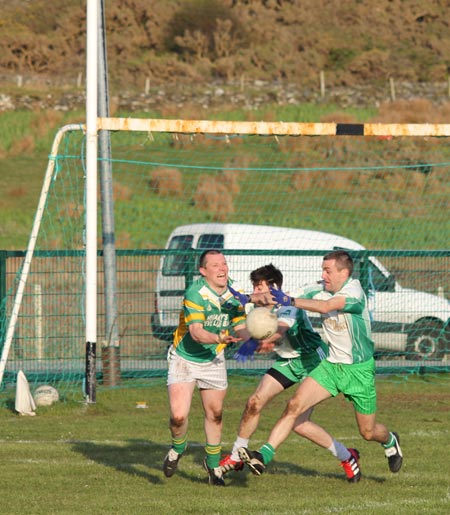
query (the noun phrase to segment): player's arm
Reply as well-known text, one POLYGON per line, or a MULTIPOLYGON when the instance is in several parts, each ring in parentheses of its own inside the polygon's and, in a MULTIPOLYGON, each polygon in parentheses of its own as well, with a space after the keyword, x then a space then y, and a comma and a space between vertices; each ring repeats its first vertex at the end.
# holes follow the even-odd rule
POLYGON ((274 301, 281 306, 291 306, 313 312, 324 314, 333 311, 339 311, 343 310, 346 304, 346 297, 343 295, 336 295, 326 300, 299 298, 291 297, 287 295, 279 289, 271 288, 270 292, 274 301))
POLYGON ((234 329, 235 333, 239 338, 241 340, 246 341, 250 339, 252 337, 251 336, 246 327, 245 324, 243 324, 236 326, 234 329))
POLYGON ((289 326, 279 320, 278 325, 277 331, 272 335, 270 337, 263 340, 260 340, 260 344, 256 351, 258 353, 269 353, 273 351, 276 344, 285 334, 289 328, 289 326))
POLYGON ((338 295, 326 300, 313 299, 293 298, 295 307, 309 311, 323 314, 328 313, 332 311, 341 311, 344 309, 346 302, 345 296, 341 295, 338 295))
POLYGON ((222 331, 218 334, 213 333, 208 331, 204 329, 203 324, 198 322, 194 322, 189 325, 189 331, 192 338, 197 342, 203 344, 213 344, 213 345, 234 343, 240 341, 240 338, 235 337, 231 335, 228 335, 226 331, 222 331))

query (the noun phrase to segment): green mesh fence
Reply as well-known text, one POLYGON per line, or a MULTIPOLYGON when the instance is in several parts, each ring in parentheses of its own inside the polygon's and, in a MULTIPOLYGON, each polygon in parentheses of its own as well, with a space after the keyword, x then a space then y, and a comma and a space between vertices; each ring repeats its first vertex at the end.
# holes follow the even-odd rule
MULTIPOLYGON (((396 374, 448 372, 449 332, 449 237, 450 149, 447 138, 425 137, 382 138, 362 136, 276 136, 167 133, 122 130, 109 133, 111 137, 117 270, 118 327, 120 336, 119 384, 147 384, 151 377, 166 375, 165 355, 179 310, 182 291, 195 275, 196 258, 204 247, 222 247, 230 263, 230 274, 245 283, 251 270, 271 261, 282 269, 292 288, 304 283, 303 279, 320 279, 321 255, 338 246, 352 250, 358 273, 371 303, 378 372, 396 374), (267 226, 313 231, 308 234, 277 229, 270 231, 267 226), (174 229, 185 226, 168 241, 174 229)), ((13 384, 18 370, 23 369, 30 382, 57 384, 62 391, 81 388, 85 372, 84 297, 85 176, 84 161, 85 138, 82 130, 67 130, 53 158, 55 166, 5 371, 3 386, 13 384)), ((0 252, 1 328, 4 342, 25 253, 0 252)), ((104 380, 103 348, 110 342, 104 328, 105 315, 103 263, 99 241, 98 278, 98 348, 97 371, 100 386, 104 380)), ((231 349, 227 353, 230 373, 263 373, 273 357, 258 358, 247 364, 234 363, 231 349)))

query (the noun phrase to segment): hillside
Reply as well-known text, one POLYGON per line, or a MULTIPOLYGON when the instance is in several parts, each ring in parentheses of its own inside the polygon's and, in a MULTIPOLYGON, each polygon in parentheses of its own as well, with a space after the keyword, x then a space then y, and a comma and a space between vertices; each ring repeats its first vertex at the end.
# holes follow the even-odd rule
MULTIPOLYGON (((448 99, 447 81, 450 68, 450 40, 448 4, 437 0, 383 0, 366 2, 351 0, 336 1, 325 0, 107 0, 105 17, 111 95, 140 92, 146 88, 163 88, 164 95, 175 90, 182 96, 184 90, 195 95, 195 89, 208 84, 233 84, 238 93, 249 83, 281 85, 302 91, 302 100, 317 100, 320 71, 325 71, 327 89, 355 88, 370 97, 380 87, 386 97, 388 80, 392 78, 409 88, 409 97, 414 96, 414 85, 432 84, 437 93, 433 99, 448 99)), ((0 82, 8 85, 20 75, 39 100, 39 91, 76 84, 85 71, 86 1, 75 0, 55 3, 42 0, 0 0, 2 33, 0 44, 0 82)), ((285 95, 281 102, 296 101, 285 95)), ((273 101, 279 101, 275 90, 273 101)))

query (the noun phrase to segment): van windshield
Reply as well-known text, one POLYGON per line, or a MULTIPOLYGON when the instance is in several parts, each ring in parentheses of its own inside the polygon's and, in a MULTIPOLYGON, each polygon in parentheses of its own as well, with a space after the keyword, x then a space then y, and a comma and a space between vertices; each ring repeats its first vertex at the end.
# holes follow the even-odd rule
MULTIPOLYGON (((391 292, 395 290, 395 281, 392 275, 387 276, 373 263, 369 260, 369 266, 368 289, 375 292, 391 292)), ((354 260, 354 270, 352 276, 357 279, 361 280, 361 269, 359 260, 354 260)))

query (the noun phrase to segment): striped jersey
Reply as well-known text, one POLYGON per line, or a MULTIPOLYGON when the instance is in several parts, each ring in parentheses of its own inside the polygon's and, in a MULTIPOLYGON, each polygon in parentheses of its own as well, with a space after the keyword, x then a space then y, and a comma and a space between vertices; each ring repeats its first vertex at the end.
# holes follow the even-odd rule
POLYGON ((218 334, 223 330, 228 331, 236 326, 245 324, 245 312, 239 301, 235 299, 228 289, 220 296, 210 288, 205 278, 201 277, 188 288, 183 299, 183 306, 180 314, 178 327, 174 334, 173 348, 177 354, 188 360, 198 362, 210 362, 225 349, 225 344, 202 344, 195 341, 191 336, 188 328, 191 323, 201 323, 204 329, 214 334, 218 334))

